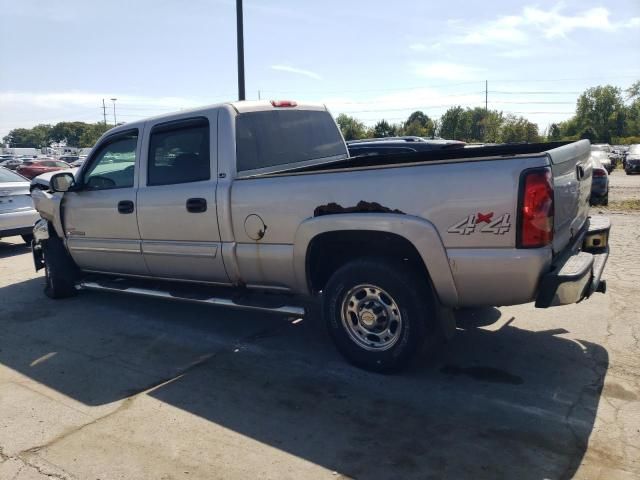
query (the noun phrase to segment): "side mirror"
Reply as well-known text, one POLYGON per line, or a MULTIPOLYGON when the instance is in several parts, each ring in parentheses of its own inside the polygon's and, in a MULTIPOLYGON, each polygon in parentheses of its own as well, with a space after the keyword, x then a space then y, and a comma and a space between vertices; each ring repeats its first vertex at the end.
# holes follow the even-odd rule
POLYGON ((75 180, 73 174, 69 172, 61 172, 63 173, 58 173, 52 176, 50 180, 50 187, 52 191, 57 192, 66 192, 70 190, 75 184, 75 180))

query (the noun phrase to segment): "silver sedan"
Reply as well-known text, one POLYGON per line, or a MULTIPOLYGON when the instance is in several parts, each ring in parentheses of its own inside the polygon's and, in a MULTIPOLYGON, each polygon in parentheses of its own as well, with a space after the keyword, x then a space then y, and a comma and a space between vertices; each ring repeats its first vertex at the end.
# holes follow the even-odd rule
POLYGON ((33 227, 35 223, 40 217, 33 205, 29 190, 30 184, 28 180, 12 171, 0 166, 0 238, 5 237, 20 235, 26 243, 31 243, 33 227))

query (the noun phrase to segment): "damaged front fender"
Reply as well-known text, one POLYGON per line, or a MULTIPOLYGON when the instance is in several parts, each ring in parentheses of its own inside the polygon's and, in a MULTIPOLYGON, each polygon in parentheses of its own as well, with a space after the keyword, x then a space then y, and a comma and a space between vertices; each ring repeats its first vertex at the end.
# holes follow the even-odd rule
POLYGON ((49 222, 42 218, 37 221, 34 227, 33 234, 34 238, 32 246, 32 252, 35 269, 37 271, 44 268, 43 247, 42 243, 50 238, 49 229, 49 222))

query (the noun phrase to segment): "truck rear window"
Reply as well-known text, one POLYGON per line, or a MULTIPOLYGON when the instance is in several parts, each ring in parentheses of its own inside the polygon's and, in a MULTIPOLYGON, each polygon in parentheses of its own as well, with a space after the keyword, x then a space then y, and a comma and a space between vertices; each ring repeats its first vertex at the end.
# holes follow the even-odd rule
POLYGON ((236 131, 237 167, 238 171, 247 171, 339 156, 347 156, 347 150, 337 127, 331 115, 327 111, 295 110, 274 110, 238 114, 236 122, 236 131))

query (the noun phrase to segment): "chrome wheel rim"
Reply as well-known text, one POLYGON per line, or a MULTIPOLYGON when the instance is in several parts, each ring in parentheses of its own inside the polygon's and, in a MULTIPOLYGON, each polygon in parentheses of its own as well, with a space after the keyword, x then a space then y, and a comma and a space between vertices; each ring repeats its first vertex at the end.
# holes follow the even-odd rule
POLYGON ((342 324, 352 341, 362 348, 369 351, 383 351, 392 348, 400 338, 403 325, 400 310, 395 300, 383 289, 374 285, 366 284, 354 286, 344 297, 341 310, 342 324))

